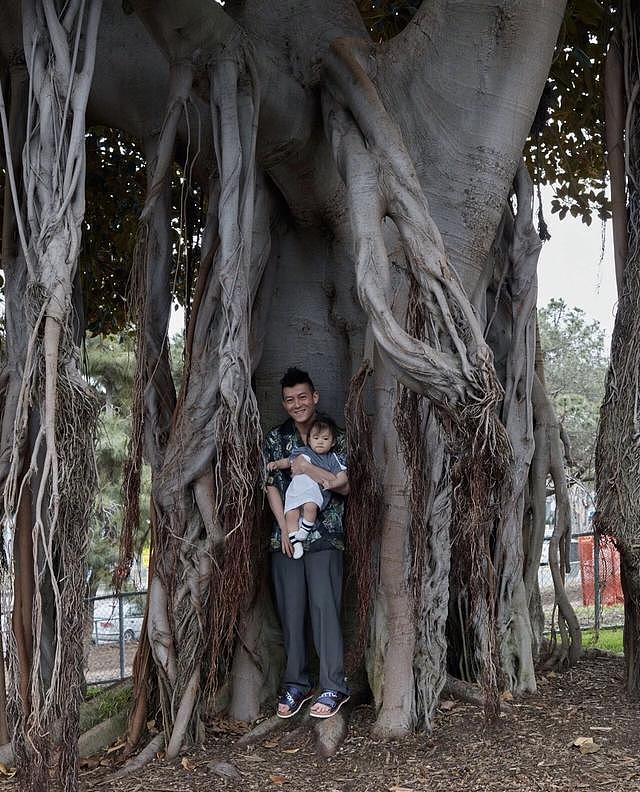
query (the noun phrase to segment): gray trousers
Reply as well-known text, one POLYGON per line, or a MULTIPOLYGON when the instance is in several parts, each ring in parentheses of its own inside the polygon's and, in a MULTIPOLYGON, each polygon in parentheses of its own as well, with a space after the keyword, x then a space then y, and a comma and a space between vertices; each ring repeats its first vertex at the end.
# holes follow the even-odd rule
POLYGON ((342 631, 340 618, 343 569, 343 553, 335 548, 313 552, 305 552, 301 559, 292 559, 278 551, 272 552, 272 571, 277 607, 283 631, 286 665, 282 681, 284 685, 295 685, 307 690, 311 685, 308 666, 305 633, 305 618, 308 604, 314 643, 319 659, 319 686, 324 690, 336 690, 348 694, 344 672, 342 631))

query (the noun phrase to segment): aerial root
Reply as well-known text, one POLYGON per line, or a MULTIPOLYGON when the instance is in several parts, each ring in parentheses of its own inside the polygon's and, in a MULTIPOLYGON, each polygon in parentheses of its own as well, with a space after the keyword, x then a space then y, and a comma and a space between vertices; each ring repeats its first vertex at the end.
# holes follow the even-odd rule
MULTIPOLYGON (((403 386, 433 402, 455 460, 451 469, 454 502, 452 537, 454 544, 452 574, 458 576, 461 590, 469 597, 467 626, 474 638, 474 671, 484 682, 487 717, 496 717, 499 707, 495 572, 491 552, 491 535, 500 510, 510 493, 509 466, 513 454, 506 431, 495 416, 503 394, 481 326, 457 276, 447 260, 442 241, 398 127, 390 117, 367 70, 367 53, 355 42, 344 40, 335 42, 325 64, 327 82, 322 96, 325 131, 346 188, 355 243, 358 293, 382 358, 403 386), (405 330, 395 319, 389 303, 391 291, 390 264, 380 220, 385 215, 395 223, 409 272, 412 296, 405 330)), ((412 439, 404 445, 415 446, 415 436, 423 431, 420 405, 406 393, 400 407, 407 408, 411 416, 401 416, 400 435, 412 439)), ((427 487, 419 470, 411 474, 411 499, 416 510, 422 509, 427 487)), ((419 560, 411 571, 414 593, 420 590, 419 560)), ((422 464, 412 451, 408 460, 409 470, 422 464)), ((419 554, 424 555, 423 537, 413 536, 419 554)))
POLYGON ((347 540, 348 584, 352 581, 356 591, 358 612, 358 632, 353 646, 349 647, 345 664, 348 673, 352 672, 360 663, 365 652, 369 628, 369 615, 374 592, 374 575, 371 550, 380 527, 380 517, 382 513, 382 489, 376 472, 373 452, 371 420, 364 409, 364 391, 372 369, 372 361, 364 360, 359 370, 351 380, 345 405, 347 444, 350 450, 349 469, 350 495, 353 502, 361 504, 361 508, 347 510, 345 530, 347 540))
POLYGON ((113 780, 118 780, 139 771, 156 758, 157 754, 163 750, 164 744, 164 734, 161 732, 153 737, 140 753, 128 760, 125 765, 121 768, 105 783, 109 783, 113 780))

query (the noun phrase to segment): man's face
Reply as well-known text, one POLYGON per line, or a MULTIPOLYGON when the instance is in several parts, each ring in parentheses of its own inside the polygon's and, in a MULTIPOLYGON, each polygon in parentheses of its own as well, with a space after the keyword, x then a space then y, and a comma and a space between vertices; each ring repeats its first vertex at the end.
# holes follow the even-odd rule
POLYGON ((319 396, 317 392, 311 390, 309 383, 303 383, 290 387, 283 387, 283 393, 282 404, 288 415, 298 424, 303 424, 310 420, 315 414, 315 407, 319 400, 319 396))

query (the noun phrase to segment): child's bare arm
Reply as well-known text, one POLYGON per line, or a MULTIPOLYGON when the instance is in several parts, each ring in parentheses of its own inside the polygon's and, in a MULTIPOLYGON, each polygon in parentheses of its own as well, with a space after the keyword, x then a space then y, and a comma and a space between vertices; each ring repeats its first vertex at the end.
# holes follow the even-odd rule
POLYGON ((269 462, 267 465, 267 471, 282 470, 289 469, 291 466, 290 462, 290 458, 287 457, 269 462))
POLYGON ((325 476, 320 483, 324 490, 339 491, 340 494, 347 494, 343 492, 345 485, 348 485, 348 477, 346 471, 341 471, 335 475, 325 470, 325 476))

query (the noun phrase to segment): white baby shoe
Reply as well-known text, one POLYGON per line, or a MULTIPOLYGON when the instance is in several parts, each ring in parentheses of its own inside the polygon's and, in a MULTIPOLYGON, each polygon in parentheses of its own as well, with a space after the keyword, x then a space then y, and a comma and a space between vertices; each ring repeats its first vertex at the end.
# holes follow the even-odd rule
POLYGON ((314 526, 307 526, 303 523, 303 519, 301 517, 299 521, 299 526, 297 531, 289 534, 289 538, 293 546, 293 558, 297 559, 301 558, 304 552, 303 542, 307 540, 311 531, 312 531, 314 526))

